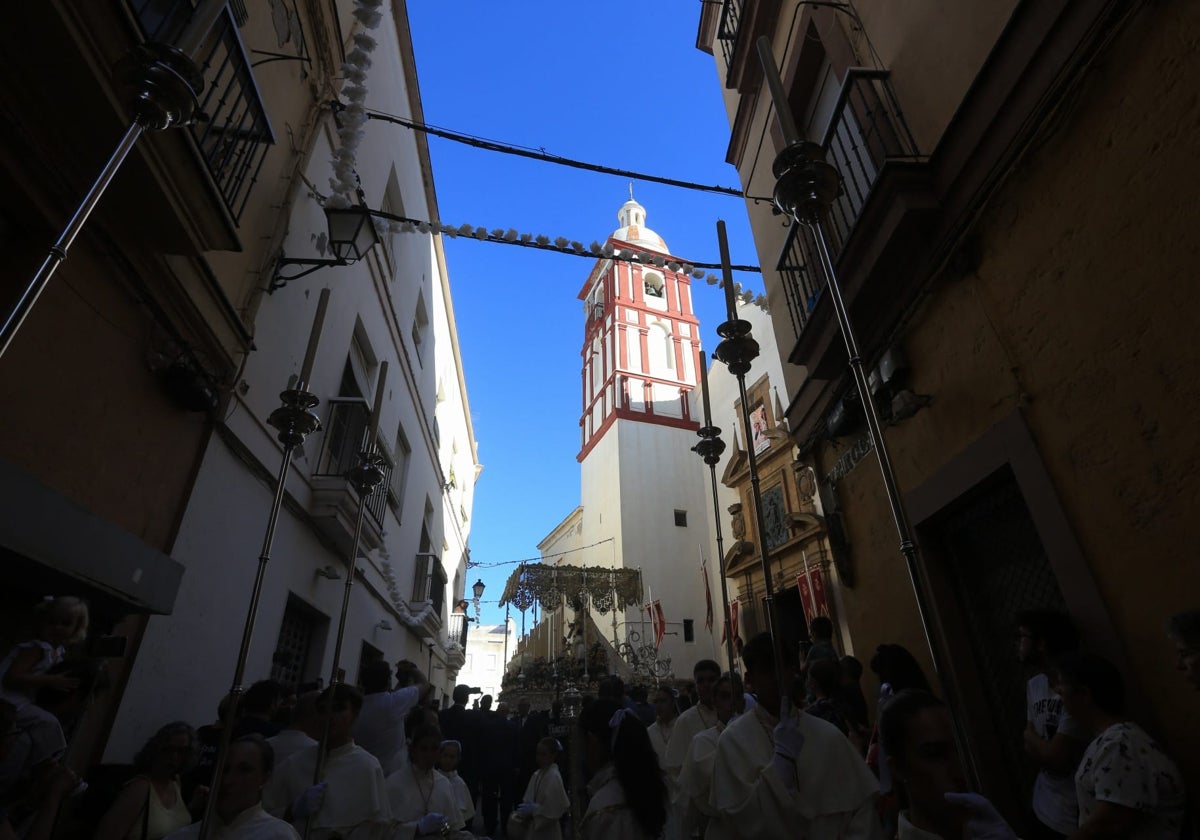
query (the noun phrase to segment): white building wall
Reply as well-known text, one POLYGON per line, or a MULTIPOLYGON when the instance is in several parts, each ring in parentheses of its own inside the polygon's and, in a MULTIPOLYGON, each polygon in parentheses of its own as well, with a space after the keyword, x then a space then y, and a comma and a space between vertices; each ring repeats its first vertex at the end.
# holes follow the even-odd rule
MULTIPOLYGON (((266 420, 300 368, 320 289, 329 287, 331 296, 310 388, 322 401, 315 411, 327 426, 356 327, 366 341, 371 362, 389 362, 380 427, 380 445, 390 453, 402 428, 411 450, 396 506, 387 505, 383 515, 383 549, 358 558, 340 665, 348 682, 355 682, 364 642, 381 651, 389 662, 408 657, 425 670, 442 695, 456 682, 447 657, 445 634, 405 623, 425 605, 411 602, 422 523, 427 511, 432 549, 441 555, 448 582, 441 618, 442 627, 464 574, 477 461, 440 245, 431 235, 397 233, 391 262, 381 246, 355 265, 323 269, 263 298, 255 319, 255 350, 204 457, 173 555, 187 567, 173 615, 150 620, 108 746, 105 760, 124 761, 163 723, 180 719, 199 725, 213 720, 217 703, 230 686, 282 450, 266 420), (419 346, 411 331, 421 301, 429 323, 419 346), (456 475, 456 488, 443 486, 452 466, 456 475), (438 403, 439 375, 444 399, 438 403)), ((308 606, 320 625, 310 649, 304 678, 328 681, 346 577, 345 560, 312 524, 312 478, 325 440, 320 430, 296 450, 264 583, 244 684, 269 677, 285 607, 290 597, 308 606), (328 581, 316 572, 332 565, 343 579, 328 581)), ((369 207, 380 207, 394 171, 406 216, 434 218, 437 210, 428 204, 415 134, 370 123, 356 162, 369 207)), ((397 29, 386 3, 368 80, 368 107, 402 115, 411 114, 397 29)), ((327 227, 320 207, 302 189, 291 211, 285 250, 289 256, 322 256, 318 244, 327 227)), ((333 126, 330 118, 309 155, 306 178, 320 188, 328 184, 333 126)), ((374 371, 361 383, 369 402, 375 390, 374 371)))
POLYGON ((510 619, 507 624, 481 625, 473 626, 467 642, 467 662, 460 673, 458 682, 480 690, 474 699, 479 699, 479 695, 492 695, 494 703, 499 701, 505 662, 507 636, 507 657, 511 658, 516 649, 515 622, 510 619))

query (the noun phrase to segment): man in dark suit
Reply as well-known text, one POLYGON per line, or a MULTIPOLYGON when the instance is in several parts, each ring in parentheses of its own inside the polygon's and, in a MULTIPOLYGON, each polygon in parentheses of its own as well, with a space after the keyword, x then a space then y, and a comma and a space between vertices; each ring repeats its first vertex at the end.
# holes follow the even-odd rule
POLYGON ((477 713, 467 710, 466 705, 472 692, 469 686, 463 684, 455 685, 452 695, 453 705, 439 712, 439 725, 444 739, 458 741, 461 745, 461 756, 458 772, 468 789, 473 803, 477 800, 480 792, 481 747, 478 729, 475 718, 477 713))

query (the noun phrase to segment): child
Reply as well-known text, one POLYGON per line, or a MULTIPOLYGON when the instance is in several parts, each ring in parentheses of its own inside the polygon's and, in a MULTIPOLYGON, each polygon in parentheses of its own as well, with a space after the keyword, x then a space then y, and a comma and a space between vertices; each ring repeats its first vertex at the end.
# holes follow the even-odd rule
POLYGON ((441 742, 441 750, 439 758, 439 771, 450 781, 464 826, 469 828, 475 813, 474 804, 467 785, 457 772, 461 757, 461 745, 459 741, 453 740, 446 740, 441 742))
POLYGON ((516 813, 521 821, 526 822, 528 828, 524 835, 525 840, 562 840, 560 819, 570 809, 570 801, 566 793, 557 762, 559 744, 554 738, 547 737, 539 741, 536 750, 536 761, 538 769, 531 778, 516 813))
MULTIPOLYGON (((451 784, 447 778, 435 770, 440 755, 442 740, 440 730, 426 722, 409 727, 408 762, 386 778, 386 790, 392 820, 398 823, 403 831, 412 831, 414 836, 437 834, 450 840, 469 840, 472 836, 463 830, 463 823, 451 784)), ((425 711, 419 707, 407 718, 408 725, 421 718, 417 713, 425 711)))
POLYGON ((0 698, 7 700, 19 709, 33 702, 39 689, 48 688, 69 691, 76 687, 77 681, 72 678, 48 673, 52 667, 62 661, 65 645, 78 643, 86 638, 88 627, 88 607, 81 599, 69 596, 62 596, 44 602, 37 607, 37 638, 16 644, 0 664, 0 698))
POLYGON ((75 597, 64 596, 44 601, 37 609, 37 638, 16 644, 0 663, 0 699, 10 703, 17 709, 17 729, 23 733, 22 747, 6 757, 0 769, 0 783, 9 784, 43 763, 59 759, 65 752, 67 744, 61 723, 54 715, 35 704, 35 699, 39 691, 50 690, 70 693, 78 687, 78 679, 49 671, 62 660, 65 645, 78 643, 86 637, 88 625, 88 610, 85 602, 75 597))

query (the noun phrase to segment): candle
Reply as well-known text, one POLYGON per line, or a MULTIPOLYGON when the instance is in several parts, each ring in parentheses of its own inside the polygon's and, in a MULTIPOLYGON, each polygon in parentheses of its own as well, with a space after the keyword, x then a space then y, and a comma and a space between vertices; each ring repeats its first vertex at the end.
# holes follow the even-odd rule
POLYGON ((727 312, 727 320, 737 320, 735 285, 732 276, 732 271, 726 232, 726 228, 724 220, 718 220, 717 227, 724 290, 727 312))
POLYGON ((327 309, 330 293, 329 288, 323 288, 320 293, 317 310, 314 320, 301 370, 297 384, 297 388, 301 390, 308 390, 311 375, 327 309))
POLYGON ((705 354, 702 350, 700 354, 701 372, 701 379, 704 419, 704 426, 711 426, 711 419, 710 402, 707 372, 707 359, 705 354))
POLYGON ((759 37, 756 44, 765 79, 768 85, 771 97, 774 104, 785 145, 788 146, 800 142, 799 136, 777 67, 775 63, 769 39, 765 35, 759 37))
POLYGON ((385 360, 380 363, 373 410, 371 416, 366 448, 368 452, 373 451, 377 438, 387 374, 388 362, 385 360))

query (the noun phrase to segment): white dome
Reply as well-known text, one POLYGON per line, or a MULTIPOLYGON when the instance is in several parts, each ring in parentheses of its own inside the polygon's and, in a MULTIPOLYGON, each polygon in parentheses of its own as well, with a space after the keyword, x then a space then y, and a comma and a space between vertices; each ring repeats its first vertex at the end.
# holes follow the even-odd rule
POLYGON ((618 212, 618 218, 622 226, 612 233, 612 238, 637 246, 660 252, 666 254, 670 253, 664 240, 657 233, 645 226, 646 209, 632 198, 622 205, 618 212))

